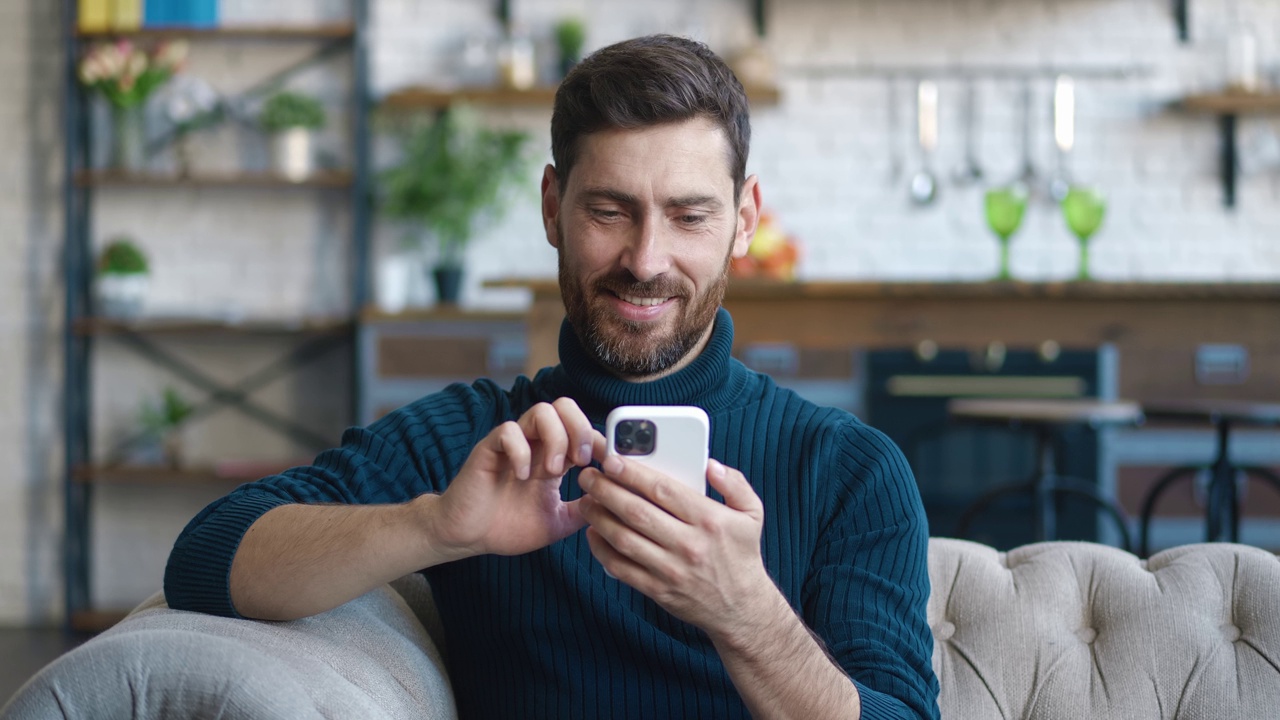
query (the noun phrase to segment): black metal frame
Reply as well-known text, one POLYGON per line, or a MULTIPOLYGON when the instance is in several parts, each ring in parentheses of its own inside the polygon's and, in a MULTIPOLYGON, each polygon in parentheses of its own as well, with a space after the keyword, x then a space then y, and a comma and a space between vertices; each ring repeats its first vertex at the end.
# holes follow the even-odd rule
POLYGON ((1118 505, 1103 496, 1092 483, 1060 475, 1058 471, 1052 428, 1046 425, 1036 425, 1037 447, 1037 468, 1031 477, 1023 482, 994 489, 981 496, 964 511, 957 524, 955 536, 965 538, 974 519, 1001 498, 1026 494, 1032 497, 1032 515, 1035 541, 1040 542, 1057 540, 1057 527, 1058 497, 1067 495, 1085 499, 1105 512, 1115 523, 1120 532, 1122 547, 1129 552, 1133 549, 1126 517, 1118 505))
MULTIPOLYGON (((76 331, 90 315, 92 186, 75 182, 77 171, 89 165, 90 147, 88 102, 75 71, 83 48, 77 32, 78 0, 61 0, 64 65, 63 135, 65 144, 63 188, 65 235, 63 259, 66 300, 64 315, 64 389, 63 402, 64 460, 63 478, 65 529, 63 556, 65 623, 69 630, 77 612, 91 609, 90 524, 93 484, 76 480, 76 470, 92 462, 91 418, 93 334, 76 331)), ((352 181, 349 198, 352 210, 350 279, 353 326, 346 332, 329 333, 303 342, 276 361, 232 384, 222 384, 144 337, 141 332, 122 330, 118 336, 125 345, 204 390, 209 396, 197 409, 198 416, 228 405, 297 441, 322 448, 333 442, 253 403, 248 395, 275 379, 345 345, 350 353, 352 364, 350 422, 355 423, 361 403, 361 361, 354 339, 369 292, 369 241, 372 216, 369 121, 368 0, 351 0, 353 35, 348 39, 325 43, 308 62, 327 57, 347 46, 352 61, 352 181)), ((254 88, 269 88, 298 68, 291 67, 264 80, 254 88)))
POLYGON ((1205 542, 1239 542, 1240 514, 1237 476, 1242 473, 1247 478, 1251 476, 1261 479, 1280 492, 1280 477, 1266 468, 1234 465, 1229 457, 1231 421, 1218 418, 1215 429, 1216 439, 1215 456, 1211 466, 1182 466, 1169 471, 1156 482, 1144 501, 1139 522, 1139 556, 1146 558, 1150 551, 1149 540, 1150 526, 1158 499, 1176 482, 1184 478, 1193 478, 1202 471, 1209 470, 1211 474, 1205 495, 1205 542))

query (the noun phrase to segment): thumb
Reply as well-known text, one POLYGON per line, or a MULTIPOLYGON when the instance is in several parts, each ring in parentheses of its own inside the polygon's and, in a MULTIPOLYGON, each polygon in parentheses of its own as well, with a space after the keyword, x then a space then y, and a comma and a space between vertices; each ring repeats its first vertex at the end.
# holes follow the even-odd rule
POLYGON ((737 470, 726 466, 714 459, 708 460, 707 478, 710 485, 722 494, 728 507, 748 514, 761 515, 763 507, 759 498, 743 474, 737 470))

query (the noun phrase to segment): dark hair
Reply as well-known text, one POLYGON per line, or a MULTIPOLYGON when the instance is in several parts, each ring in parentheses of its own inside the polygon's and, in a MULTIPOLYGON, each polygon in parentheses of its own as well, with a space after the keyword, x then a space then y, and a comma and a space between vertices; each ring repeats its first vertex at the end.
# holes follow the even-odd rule
POLYGON ((639 128, 706 117, 722 128, 731 148, 730 169, 736 199, 745 181, 745 170, 750 141, 748 102, 742 85, 729 67, 702 42, 661 34, 627 40, 598 50, 573 67, 557 90, 551 124, 552 154, 562 192, 575 162, 580 138, 600 130, 639 128))

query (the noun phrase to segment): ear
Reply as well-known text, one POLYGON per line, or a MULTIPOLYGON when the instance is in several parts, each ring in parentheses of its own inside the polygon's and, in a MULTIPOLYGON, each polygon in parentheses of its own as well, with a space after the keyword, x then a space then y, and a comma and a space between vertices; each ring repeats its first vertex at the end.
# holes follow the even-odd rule
POLYGON ((761 201, 761 194, 757 175, 751 175, 746 180, 742 188, 737 217, 737 229, 730 254, 735 258, 740 258, 745 256, 756 231, 760 215, 761 201))
POLYGON ((549 163, 545 168, 541 186, 541 207, 545 233, 547 240, 552 247, 558 247, 559 237, 557 226, 560 203, 558 178, 555 168, 549 163))

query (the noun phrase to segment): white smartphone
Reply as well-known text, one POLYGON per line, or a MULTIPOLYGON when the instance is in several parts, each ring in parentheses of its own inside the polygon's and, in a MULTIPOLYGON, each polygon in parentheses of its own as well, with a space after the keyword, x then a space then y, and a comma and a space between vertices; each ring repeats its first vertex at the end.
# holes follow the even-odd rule
POLYGON ((625 456, 658 470, 702 494, 706 494, 706 473, 709 454, 709 418, 701 408, 690 406, 622 406, 613 410, 606 419, 607 454, 625 456))

